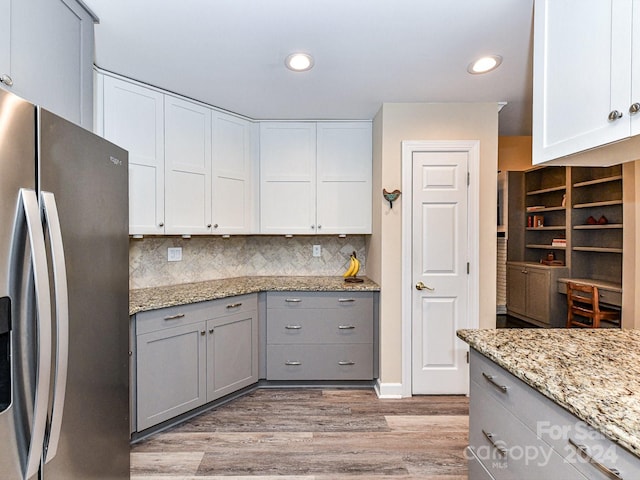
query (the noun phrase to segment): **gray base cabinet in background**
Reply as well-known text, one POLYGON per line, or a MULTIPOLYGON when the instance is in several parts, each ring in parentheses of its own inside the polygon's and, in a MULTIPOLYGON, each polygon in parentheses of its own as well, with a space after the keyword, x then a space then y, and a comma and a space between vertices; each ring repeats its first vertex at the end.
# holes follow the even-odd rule
POLYGON ((465 453, 469 461, 469 480, 511 479, 518 480, 538 480, 542 478, 570 480, 595 480, 617 478, 625 479, 636 478, 640 468, 640 459, 619 445, 608 439, 572 414, 476 351, 472 349, 470 363, 470 387, 469 446, 465 453))
POLYGON ((372 380, 374 376, 374 300, 372 292, 267 292, 267 380, 372 380))
POLYGON ((258 336, 257 293, 225 299, 203 302, 139 313, 136 317, 136 430, 141 431, 196 408, 258 381, 258 336))

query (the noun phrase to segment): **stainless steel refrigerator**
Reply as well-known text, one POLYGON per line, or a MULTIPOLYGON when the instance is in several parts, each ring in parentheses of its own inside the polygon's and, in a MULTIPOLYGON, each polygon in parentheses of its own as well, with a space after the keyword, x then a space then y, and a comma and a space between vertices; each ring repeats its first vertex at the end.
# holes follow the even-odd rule
POLYGON ((129 479, 128 362, 128 155, 125 150, 49 112, 0 89, 0 476, 3 480, 26 479, 62 480, 129 479))

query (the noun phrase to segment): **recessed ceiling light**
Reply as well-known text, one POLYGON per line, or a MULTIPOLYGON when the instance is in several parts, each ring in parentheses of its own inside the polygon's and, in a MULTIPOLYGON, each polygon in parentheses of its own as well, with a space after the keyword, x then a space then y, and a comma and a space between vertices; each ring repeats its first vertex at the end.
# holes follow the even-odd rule
POLYGON ((500 65, 502 61, 502 57, 498 55, 488 55, 480 58, 468 65, 467 71, 472 74, 480 74, 489 72, 495 69, 500 65))
POLYGON ((314 63, 313 57, 311 55, 304 53, 292 53, 286 57, 285 64, 288 69, 299 72, 309 70, 313 67, 314 63))

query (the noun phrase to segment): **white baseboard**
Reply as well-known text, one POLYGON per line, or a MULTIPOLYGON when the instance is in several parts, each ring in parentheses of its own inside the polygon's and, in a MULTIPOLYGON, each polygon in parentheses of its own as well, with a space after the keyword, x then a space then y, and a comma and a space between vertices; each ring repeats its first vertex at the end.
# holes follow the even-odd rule
POLYGON ((378 398, 387 399, 398 399, 403 398, 403 387, 401 383, 381 383, 379 379, 378 379, 375 384, 374 388, 378 398))

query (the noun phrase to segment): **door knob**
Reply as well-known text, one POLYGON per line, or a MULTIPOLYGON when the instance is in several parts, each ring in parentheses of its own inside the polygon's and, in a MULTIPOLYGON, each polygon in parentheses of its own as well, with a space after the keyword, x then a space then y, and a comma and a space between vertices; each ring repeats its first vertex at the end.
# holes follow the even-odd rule
POLYGON ((616 111, 618 110, 614 110, 609 113, 608 118, 610 121, 614 121, 620 118, 622 118, 623 115, 622 112, 616 111))
POLYGON ((425 290, 433 291, 434 289, 434 288, 427 286, 421 281, 416 284, 416 289, 419 290, 425 290))
POLYGON ((629 111, 631 115, 634 115, 640 111, 640 104, 639 102, 635 102, 637 103, 634 103, 630 106, 629 111))

